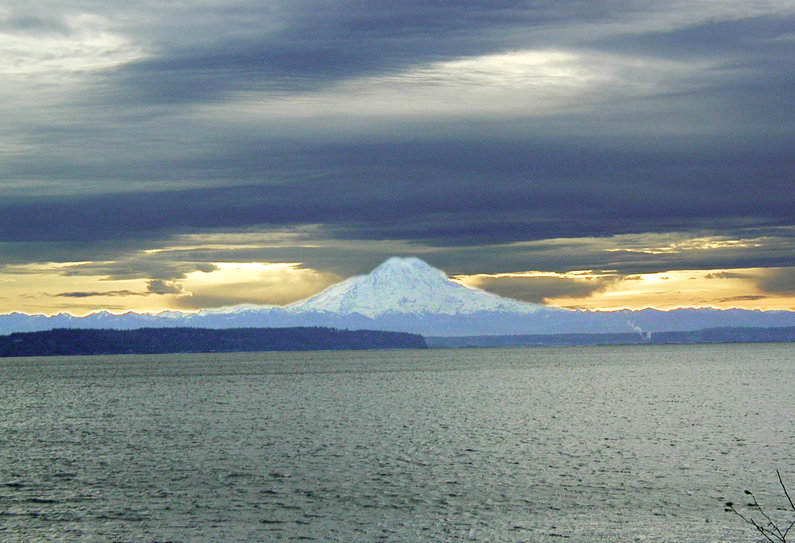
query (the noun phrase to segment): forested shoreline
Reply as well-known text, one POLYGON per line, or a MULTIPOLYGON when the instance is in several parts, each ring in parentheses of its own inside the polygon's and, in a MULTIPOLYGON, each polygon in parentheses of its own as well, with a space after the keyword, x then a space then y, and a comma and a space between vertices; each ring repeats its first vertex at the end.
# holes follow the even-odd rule
POLYGON ((0 357, 93 355, 110 354, 145 354, 270 351, 335 350, 389 349, 402 348, 426 348, 426 343, 422 336, 408 333, 364 330, 344 330, 320 327, 207 329, 186 327, 182 328, 144 328, 133 330, 95 329, 55 329, 47 331, 15 333, 0 337, 0 357))

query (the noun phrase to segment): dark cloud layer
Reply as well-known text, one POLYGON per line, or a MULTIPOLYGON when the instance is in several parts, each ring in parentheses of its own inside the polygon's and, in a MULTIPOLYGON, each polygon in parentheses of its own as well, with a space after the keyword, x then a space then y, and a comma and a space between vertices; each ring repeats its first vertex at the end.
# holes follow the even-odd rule
MULTIPOLYGON (((600 268, 632 273, 670 268, 795 266, 790 242, 749 245, 743 251, 719 252, 578 253, 573 244, 557 251, 517 249, 515 244, 548 240, 662 234, 792 238, 795 170, 795 69, 794 10, 785 3, 683 2, 672 5, 640 1, 357 2, 247 2, 148 6, 102 2, 11 4, 0 18, 0 37, 29 54, 0 65, 5 80, 0 133, 0 234, 9 262, 121 259, 121 252, 162 246, 179 234, 275 230, 316 224, 329 252, 283 248, 248 255, 323 265, 328 270, 362 271, 382 248, 348 265, 345 244, 353 240, 411 244, 431 250, 430 260, 456 272, 600 268), (330 255, 339 241, 338 262, 330 255)), ((161 261, 146 270, 151 293, 178 293, 172 281, 212 260, 181 263, 161 261)), ((789 293, 789 279, 771 276, 764 288, 789 293)))
POLYGON ((0 240, 8 242, 33 241, 78 241, 161 236, 174 231, 237 227, 293 225, 323 223, 343 237, 370 239, 413 239, 436 245, 458 245, 513 242, 562 237, 604 236, 643 232, 663 232, 713 228, 729 235, 740 229, 789 226, 795 195, 789 188, 795 173, 783 156, 744 156, 742 164, 733 156, 699 157, 698 161, 664 154, 651 155, 538 149, 531 145, 505 143, 503 147, 484 145, 380 145, 367 148, 339 149, 329 157, 307 157, 327 173, 319 178, 272 186, 253 184, 162 191, 28 198, 0 203, 0 240))
POLYGON ((583 279, 578 279, 570 277, 550 276, 520 277, 485 277, 473 282, 478 288, 506 297, 539 304, 550 298, 567 296, 575 298, 584 298, 609 287, 618 278, 606 277, 583 279))
POLYGON ((237 10, 221 9, 214 13, 223 29, 225 24, 234 24, 244 18, 260 25, 245 25, 245 31, 220 32, 213 30, 200 42, 191 41, 174 48, 167 48, 158 57, 133 64, 121 74, 124 80, 140 91, 140 95, 154 101, 177 102, 209 99, 223 92, 242 87, 280 91, 315 88, 348 78, 394 71, 426 62, 499 52, 529 45, 528 30, 569 21, 587 22, 609 19, 609 10, 599 3, 502 1, 498 2, 400 2, 339 1, 286 3, 270 7, 251 5, 237 10))
POLYGON ((94 291, 90 292, 78 291, 61 293, 54 295, 55 297, 78 298, 86 298, 102 296, 138 296, 143 294, 127 290, 122 290, 120 291, 106 291, 102 292, 94 291))

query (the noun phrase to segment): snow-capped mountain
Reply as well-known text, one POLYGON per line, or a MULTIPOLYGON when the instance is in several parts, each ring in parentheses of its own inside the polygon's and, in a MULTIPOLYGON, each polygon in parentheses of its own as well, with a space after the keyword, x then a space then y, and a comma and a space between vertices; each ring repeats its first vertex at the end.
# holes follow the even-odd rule
POLYGON ((458 336, 578 333, 616 333, 633 331, 643 334, 671 331, 690 331, 713 327, 780 327, 795 326, 795 312, 697 309, 595 312, 558 309, 512 300, 455 283, 442 272, 419 259, 394 257, 387 260, 369 274, 353 277, 313 297, 286 307, 249 305, 190 313, 171 311, 154 314, 127 313, 122 315, 100 312, 84 317, 61 314, 53 316, 14 314, 0 316, 0 334, 62 328, 101 328, 132 329, 146 327, 187 327, 220 328, 318 326, 355 330, 364 329, 418 333, 427 336, 458 336))
POLYGON ((508 299, 483 291, 466 287, 450 280, 444 272, 429 265, 421 259, 413 257, 407 258, 391 257, 369 274, 350 278, 307 300, 293 304, 285 309, 293 313, 306 312, 326 312, 341 315, 358 314, 373 318, 389 313, 420 315, 434 314, 441 315, 461 315, 484 311, 512 312, 522 314, 535 313, 541 306, 508 299))

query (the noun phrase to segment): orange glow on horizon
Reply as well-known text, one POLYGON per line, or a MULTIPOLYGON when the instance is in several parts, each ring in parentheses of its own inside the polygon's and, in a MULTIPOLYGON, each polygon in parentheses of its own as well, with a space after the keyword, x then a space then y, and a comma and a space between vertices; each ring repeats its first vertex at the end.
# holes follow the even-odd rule
MULTIPOLYGON (((155 313, 167 310, 190 312, 245 304, 264 305, 286 305, 312 296, 341 281, 343 277, 290 263, 238 262, 216 263, 173 280, 141 278, 114 278, 93 272, 101 263, 82 262, 5 266, 0 273, 0 315, 15 312, 50 315, 65 313, 80 316, 101 311, 113 313, 155 313)), ((754 268, 749 269, 683 270, 626 276, 615 272, 573 271, 568 273, 528 272, 459 276, 451 278, 466 286, 478 288, 509 298, 563 308, 602 311, 651 308, 662 310, 693 308, 764 310, 795 310, 795 292, 769 292, 763 288, 765 279, 777 270, 754 268)))
POLYGON ((770 270, 758 268, 736 270, 682 270, 624 276, 610 273, 602 274, 585 271, 560 274, 549 272, 528 272, 512 274, 465 276, 456 279, 463 284, 488 290, 501 295, 501 282, 514 281, 525 281, 530 291, 534 283, 540 283, 553 278, 560 283, 568 283, 571 290, 579 293, 573 295, 564 293, 543 297, 544 306, 597 311, 632 310, 651 308, 665 311, 686 308, 741 309, 750 310, 795 310, 795 293, 766 292, 759 286, 770 270), (583 295, 583 287, 592 281, 593 289, 583 295))

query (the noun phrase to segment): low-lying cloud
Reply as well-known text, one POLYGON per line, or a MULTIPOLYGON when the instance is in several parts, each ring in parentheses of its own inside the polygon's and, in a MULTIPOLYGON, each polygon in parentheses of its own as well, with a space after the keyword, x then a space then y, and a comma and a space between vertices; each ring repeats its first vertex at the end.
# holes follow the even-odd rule
POLYGON ((116 291, 99 291, 85 292, 81 291, 73 292, 65 292, 53 295, 54 297, 77 298, 105 297, 134 296, 143 296, 143 293, 126 290, 120 290, 116 291))
POLYGON ((767 270, 765 274, 760 278, 759 283, 760 288, 766 292, 773 294, 778 294, 795 295, 795 267, 788 268, 776 268, 767 270))
POLYGON ((530 275, 477 275, 458 278, 465 285, 478 288, 501 296, 534 303, 542 303, 551 298, 585 298, 609 288, 619 278, 612 276, 545 274, 534 274, 530 275))
POLYGON ((184 288, 180 283, 172 281, 167 281, 156 279, 158 280, 149 280, 147 288, 148 293, 161 295, 174 294, 178 295, 182 294, 186 294, 184 288))

